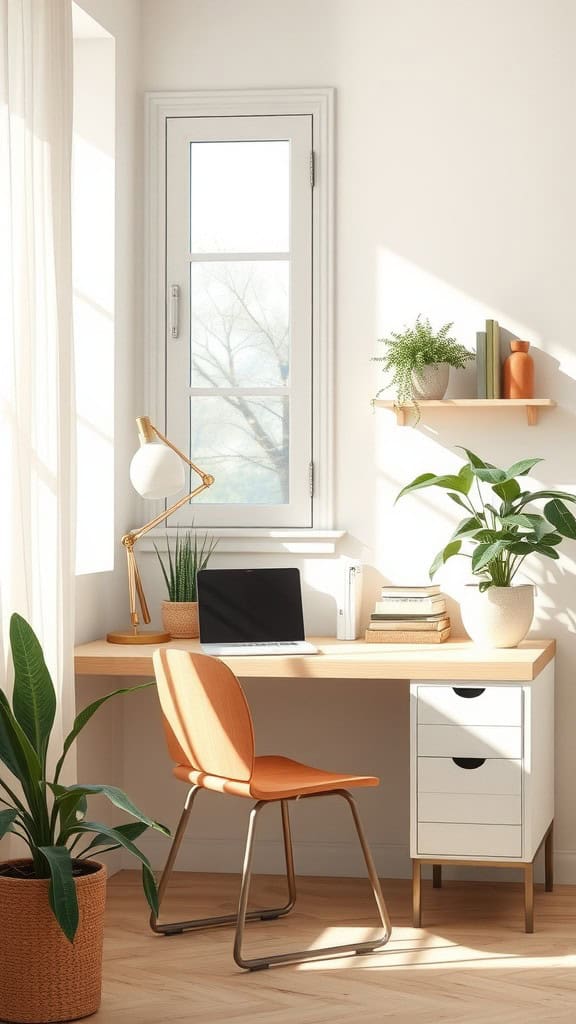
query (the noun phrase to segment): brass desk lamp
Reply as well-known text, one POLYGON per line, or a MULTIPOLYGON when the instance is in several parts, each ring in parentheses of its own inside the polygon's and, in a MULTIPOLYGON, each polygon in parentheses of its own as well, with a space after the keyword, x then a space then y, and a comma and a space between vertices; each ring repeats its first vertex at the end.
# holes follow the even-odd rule
POLYGON ((131 629, 124 631, 116 631, 107 634, 107 642, 122 644, 159 644, 170 640, 170 634, 156 631, 139 631, 140 621, 136 605, 137 597, 144 623, 148 624, 151 620, 134 552, 134 546, 141 537, 163 522, 173 513, 214 483, 214 477, 203 472, 166 438, 150 421, 148 416, 136 419, 141 447, 133 457, 130 468, 130 477, 133 485, 141 496, 152 499, 164 498, 173 495, 182 489, 185 483, 184 462, 197 474, 201 481, 196 488, 140 528, 131 531, 122 537, 122 543, 126 551, 128 575, 131 629))

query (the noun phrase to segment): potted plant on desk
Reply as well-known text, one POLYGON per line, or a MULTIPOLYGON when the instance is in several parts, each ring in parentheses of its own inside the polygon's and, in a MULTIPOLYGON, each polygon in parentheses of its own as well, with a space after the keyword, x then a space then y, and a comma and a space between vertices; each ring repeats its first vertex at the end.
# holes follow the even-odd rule
POLYGON ((466 586, 461 608, 464 627, 474 641, 485 646, 497 648, 515 647, 528 634, 534 613, 533 588, 531 584, 514 585, 514 580, 525 559, 535 552, 556 561, 559 557, 557 548, 564 538, 576 539, 576 519, 565 503, 576 503, 576 495, 563 491, 527 489, 526 475, 542 459, 528 458, 515 463, 507 469, 498 468, 467 449, 463 449, 469 459, 456 474, 423 473, 401 490, 396 500, 417 490, 430 487, 444 488, 452 500, 465 509, 466 517, 461 521, 447 544, 436 556, 430 568, 431 578, 452 556, 463 555, 471 559, 471 569, 478 582, 466 586), (529 510, 529 506, 538 499, 546 502, 542 514, 529 510), (465 544, 470 550, 462 551, 465 544))
POLYGON ((94 1013, 100 1005, 103 922, 106 887, 106 869, 91 857, 99 853, 122 848, 134 855, 142 864, 144 892, 151 908, 158 913, 158 900, 155 880, 149 862, 134 842, 149 826, 169 835, 168 830, 138 810, 121 790, 107 785, 63 785, 60 781, 64 760, 76 737, 100 706, 115 695, 143 689, 152 683, 112 692, 86 707, 76 718, 50 780, 47 768, 47 751, 56 712, 56 695, 38 640, 29 624, 18 614, 11 617, 10 638, 14 669, 13 706, 0 689, 0 839, 11 833, 20 838, 28 849, 28 857, 0 862, 0 1020, 45 1023, 75 1019, 94 1013), (137 820, 114 827, 87 819, 87 797, 99 793, 137 820))
POLYGON ((165 561, 156 545, 154 545, 161 567, 169 599, 162 602, 162 619, 164 629, 173 639, 194 638, 199 636, 197 592, 197 572, 206 567, 217 545, 217 540, 209 538, 207 533, 199 540, 196 530, 190 530, 181 535, 177 530, 174 551, 171 550, 169 538, 166 534, 167 557, 165 561))

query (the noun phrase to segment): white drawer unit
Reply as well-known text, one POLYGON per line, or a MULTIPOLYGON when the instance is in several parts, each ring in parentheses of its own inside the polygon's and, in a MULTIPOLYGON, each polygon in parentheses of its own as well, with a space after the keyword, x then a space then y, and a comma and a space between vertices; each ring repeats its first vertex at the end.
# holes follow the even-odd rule
POLYGON ((411 855, 413 862, 414 924, 421 921, 421 865, 427 861, 434 866, 434 885, 440 885, 442 863, 522 866, 525 873, 525 930, 533 930, 533 858, 546 838, 546 883, 551 888, 552 867, 551 826, 554 813, 553 791, 554 729, 554 665, 552 661, 531 679, 514 682, 499 680, 472 680, 412 681, 411 686, 411 855))
POLYGON ((418 685, 418 723, 434 725, 491 725, 500 727, 509 726, 520 727, 522 722, 522 688, 518 686, 465 686, 454 683, 453 687, 449 685, 436 686, 428 685, 418 685))
POLYGON ((522 757, 522 730, 520 726, 516 727, 474 724, 467 726, 445 725, 418 725, 418 756, 456 757, 507 758, 518 759, 522 757))

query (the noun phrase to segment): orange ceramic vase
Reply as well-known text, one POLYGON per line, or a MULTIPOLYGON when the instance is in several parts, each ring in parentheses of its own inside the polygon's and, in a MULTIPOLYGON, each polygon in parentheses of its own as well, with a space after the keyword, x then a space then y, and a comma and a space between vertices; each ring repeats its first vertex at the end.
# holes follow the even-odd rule
POLYGON ((529 352, 529 342, 515 340, 511 343, 511 353, 504 362, 503 377, 503 397, 509 399, 528 399, 534 397, 534 367, 533 360, 529 352))

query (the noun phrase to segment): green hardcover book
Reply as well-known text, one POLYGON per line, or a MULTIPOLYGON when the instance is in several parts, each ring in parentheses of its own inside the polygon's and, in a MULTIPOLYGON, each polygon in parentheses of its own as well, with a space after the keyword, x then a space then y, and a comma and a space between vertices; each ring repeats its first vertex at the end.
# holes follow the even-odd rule
POLYGON ((486 341, 487 337, 485 331, 476 332, 476 361, 477 383, 477 398, 482 399, 487 398, 486 352, 486 341))
POLYGON ((494 352, 493 341, 493 330, 494 320, 486 320, 486 398, 490 399, 495 397, 493 391, 494 372, 493 371, 494 352))
POLYGON ((493 321, 492 339, 493 351, 492 371, 493 373, 493 397, 497 399, 501 398, 501 371, 500 344, 499 325, 497 321, 493 321))

